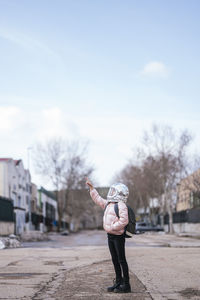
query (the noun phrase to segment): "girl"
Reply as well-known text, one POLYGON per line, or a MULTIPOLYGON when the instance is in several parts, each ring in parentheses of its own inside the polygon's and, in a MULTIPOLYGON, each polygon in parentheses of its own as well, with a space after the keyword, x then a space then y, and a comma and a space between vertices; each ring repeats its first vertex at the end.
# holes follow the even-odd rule
POLYGON ((129 281, 129 272, 125 254, 125 236, 124 229, 128 222, 128 210, 126 204, 127 199, 129 194, 128 188, 124 184, 120 183, 113 184, 110 188, 107 196, 107 200, 101 198, 96 190, 91 183, 87 178, 86 183, 90 189, 90 194, 93 201, 104 209, 103 226, 107 233, 108 239, 108 244, 114 267, 116 276, 113 286, 108 287, 107 292, 126 293, 131 292, 131 289, 129 281), (115 203, 118 203, 119 215, 119 219, 115 212, 114 207, 115 203))

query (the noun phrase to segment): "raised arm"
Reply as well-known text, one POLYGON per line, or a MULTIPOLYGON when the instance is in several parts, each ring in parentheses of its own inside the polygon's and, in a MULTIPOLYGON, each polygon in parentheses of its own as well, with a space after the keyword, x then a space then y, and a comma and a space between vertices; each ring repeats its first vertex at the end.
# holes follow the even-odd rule
POLYGON ((90 182, 88 178, 86 180, 86 184, 89 186, 90 190, 90 194, 93 201, 103 209, 104 209, 107 202, 107 201, 100 196, 97 191, 93 186, 91 182, 90 182))

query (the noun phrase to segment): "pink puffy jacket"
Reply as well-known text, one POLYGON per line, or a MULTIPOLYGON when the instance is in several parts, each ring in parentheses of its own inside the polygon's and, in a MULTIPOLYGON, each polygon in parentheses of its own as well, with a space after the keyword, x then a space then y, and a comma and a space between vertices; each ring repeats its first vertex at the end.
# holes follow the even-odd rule
MULTIPOLYGON (((124 229, 125 227, 128 223, 128 210, 126 205, 124 202, 120 201, 119 203, 118 201, 119 214, 119 218, 117 217, 115 212, 114 209, 114 204, 116 203, 111 202, 107 207, 104 213, 103 222, 103 226, 105 231, 108 233, 116 235, 120 235, 124 233, 124 229)), ((102 207, 103 210, 108 202, 104 199, 98 194, 98 192, 94 189, 90 191, 90 193, 91 197, 95 203, 102 207)))

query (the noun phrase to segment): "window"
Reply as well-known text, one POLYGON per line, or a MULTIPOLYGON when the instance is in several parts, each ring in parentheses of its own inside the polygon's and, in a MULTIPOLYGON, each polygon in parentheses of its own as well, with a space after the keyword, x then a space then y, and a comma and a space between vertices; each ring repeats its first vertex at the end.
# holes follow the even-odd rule
POLYGON ((194 192, 193 195, 193 207, 200 207, 200 192, 194 192))
POLYGON ((18 196, 18 207, 22 206, 21 205, 21 196, 18 196))

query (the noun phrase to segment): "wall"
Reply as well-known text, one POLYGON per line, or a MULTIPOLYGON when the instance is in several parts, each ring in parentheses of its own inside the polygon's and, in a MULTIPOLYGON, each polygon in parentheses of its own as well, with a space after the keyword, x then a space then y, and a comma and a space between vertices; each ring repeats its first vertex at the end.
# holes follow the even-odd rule
MULTIPOLYGON (((178 234, 181 233, 199 233, 200 235, 200 223, 175 223, 177 224, 173 224, 174 230, 174 232, 178 234)), ((164 228, 165 232, 168 232, 168 225, 165 225, 164 228)))
POLYGON ((0 163, 0 195, 3 196, 4 196, 4 164, 2 163, 0 163))
POLYGON ((25 214, 25 210, 17 209, 15 209, 16 219, 16 234, 18 235, 22 234, 25 230, 26 229, 25 214))
POLYGON ((4 236, 12 234, 14 234, 14 222, 6 222, 0 221, 0 236, 4 236))

